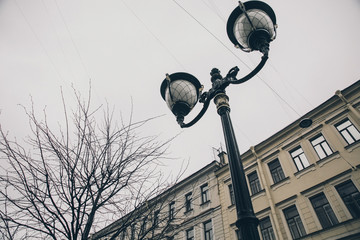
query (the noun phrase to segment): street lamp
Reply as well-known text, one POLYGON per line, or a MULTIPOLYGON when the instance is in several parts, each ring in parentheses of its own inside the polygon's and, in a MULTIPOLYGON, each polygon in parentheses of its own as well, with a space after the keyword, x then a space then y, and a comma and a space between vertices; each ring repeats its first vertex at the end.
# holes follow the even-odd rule
POLYGON ((211 77, 212 87, 207 92, 202 92, 203 88, 198 79, 190 74, 181 72, 168 75, 167 73, 161 85, 161 94, 170 109, 176 117, 177 121, 182 128, 186 128, 195 124, 204 115, 208 108, 210 102, 213 98, 217 111, 221 118, 224 135, 229 161, 230 172, 234 190, 237 218, 236 225, 239 231, 239 235, 240 239, 245 240, 260 239, 257 229, 258 221, 254 213, 249 191, 246 182, 244 170, 230 117, 230 112, 229 99, 224 90, 231 84, 240 84, 245 82, 257 74, 265 64, 268 58, 269 44, 276 36, 276 19, 275 14, 268 4, 258 1, 249 1, 244 3, 239 2, 239 6, 231 14, 228 20, 227 27, 227 33, 229 38, 234 45, 246 52, 256 51, 260 51, 263 55, 260 62, 251 72, 241 79, 236 78, 239 68, 237 67, 232 68, 224 78, 218 69, 214 68, 210 72, 211 77), (203 107, 196 117, 188 123, 184 123, 184 118, 193 108, 197 102, 203 103, 203 107))

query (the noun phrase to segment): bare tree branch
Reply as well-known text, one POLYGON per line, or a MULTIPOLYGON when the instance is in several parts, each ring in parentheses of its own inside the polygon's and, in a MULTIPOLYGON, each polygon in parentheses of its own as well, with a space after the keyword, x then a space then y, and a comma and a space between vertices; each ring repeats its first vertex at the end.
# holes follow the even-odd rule
MULTIPOLYGON (((5 131, 0 127, 0 153, 1 159, 6 159, 9 164, 9 168, 3 168, 0 175, 0 201, 2 206, 0 212, 1 225, 0 229, 3 237, 8 239, 32 237, 42 239, 88 239, 91 232, 95 231, 107 219, 117 219, 128 215, 130 221, 126 227, 131 226, 131 221, 138 222, 141 215, 135 215, 133 210, 138 208, 155 196, 165 191, 170 185, 167 178, 162 175, 157 169, 165 155, 169 141, 160 142, 156 136, 140 136, 138 130, 155 118, 150 118, 143 121, 133 122, 132 113, 127 121, 122 120, 118 124, 114 119, 114 109, 110 111, 108 106, 103 112, 103 120, 99 124, 96 117, 103 108, 91 109, 90 92, 87 101, 82 100, 81 95, 74 90, 77 102, 77 107, 70 116, 62 93, 62 99, 65 122, 65 129, 60 128, 60 132, 52 131, 44 109, 44 121, 38 120, 33 107, 29 110, 25 108, 25 113, 29 120, 31 132, 23 145, 15 140, 11 140, 5 131)), ((114 237, 121 232, 117 228, 114 237)))

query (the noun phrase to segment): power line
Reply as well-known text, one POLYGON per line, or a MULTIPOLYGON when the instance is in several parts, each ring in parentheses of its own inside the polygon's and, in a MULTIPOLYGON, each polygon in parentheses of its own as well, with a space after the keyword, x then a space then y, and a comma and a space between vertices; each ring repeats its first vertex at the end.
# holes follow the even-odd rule
POLYGON ((291 88, 295 90, 297 94, 301 97, 308 103, 310 107, 314 108, 315 107, 297 88, 292 85, 291 82, 287 81, 286 80, 285 82, 283 77, 277 69, 272 63, 272 61, 270 58, 269 64, 273 69, 280 77, 281 81, 284 83, 284 87, 286 82, 291 88))
POLYGON ((185 12, 195 21, 204 29, 211 35, 224 47, 236 58, 244 64, 247 68, 251 69, 248 65, 247 63, 246 63, 241 59, 227 46, 216 36, 208 29, 199 21, 190 13, 175 0, 172 1, 185 12))
POLYGON ((83 68, 89 79, 91 79, 89 72, 85 64, 84 63, 83 59, 78 48, 76 43, 75 42, 73 37, 64 17, 60 8, 57 2, 57 0, 54 0, 55 4, 63 22, 68 33, 70 37, 72 44, 74 47, 78 57, 79 57, 80 62, 83 68))
POLYGON ((134 11, 128 6, 124 0, 122 0, 122 1, 125 6, 135 17, 146 29, 158 42, 172 57, 184 70, 186 70, 184 66, 176 57, 166 46, 150 29, 134 11))
POLYGON ((208 2, 210 2, 210 4, 209 4, 204 0, 201 1, 212 11, 216 14, 219 18, 220 19, 225 23, 225 21, 224 16, 222 16, 220 11, 218 7, 216 5, 212 0, 208 2), (210 5, 212 6, 209 6, 210 5))
POLYGON ((261 76, 258 76, 261 81, 275 94, 276 94, 276 96, 280 99, 291 109, 300 117, 301 116, 290 104, 273 89, 267 82, 263 80, 261 76))
MULTIPOLYGON (((229 48, 217 37, 207 28, 198 20, 189 12, 175 0, 173 0, 174 3, 184 11, 194 20, 203 28, 212 36, 223 46, 234 56, 240 61, 249 69, 251 70, 251 69, 248 64, 247 64, 241 59, 229 48)), ((266 82, 265 82, 259 74, 257 75, 256 75, 264 84, 280 98, 284 103, 288 105, 288 107, 292 109, 296 114, 300 116, 300 114, 283 98, 266 82)))
POLYGON ((58 77, 61 81, 65 81, 64 80, 57 68, 55 64, 50 56, 49 52, 46 49, 44 45, 37 34, 33 27, 27 18, 21 7, 19 5, 17 1, 17 0, 14 1, 14 2, 28 26, 35 37, 43 51, 44 51, 52 66, 58 76, 58 77))
POLYGON ((67 57, 66 56, 64 47, 60 40, 60 38, 53 21, 51 19, 51 15, 47 6, 44 1, 45 0, 43 0, 41 1, 46 11, 49 18, 49 21, 52 26, 52 28, 55 34, 56 38, 57 41, 63 56, 65 60, 67 66, 74 78, 76 78, 72 70, 71 72, 71 67, 67 57))

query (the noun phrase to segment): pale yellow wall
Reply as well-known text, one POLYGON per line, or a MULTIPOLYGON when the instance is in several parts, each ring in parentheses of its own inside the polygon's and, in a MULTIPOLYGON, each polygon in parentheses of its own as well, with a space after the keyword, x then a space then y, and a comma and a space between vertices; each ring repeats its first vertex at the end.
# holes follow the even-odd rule
MULTIPOLYGON (((281 240, 292 239, 282 209, 295 204, 308 236, 301 239, 335 239, 360 232, 360 219, 354 221, 344 203, 335 189, 336 185, 349 179, 353 181, 356 186, 360 191, 360 142, 348 146, 334 126, 338 122, 347 116, 360 131, 360 81, 344 92, 341 98, 333 97, 308 114, 313 121, 313 125, 306 129, 299 128, 296 123, 290 125, 241 155, 246 175, 252 172, 257 171, 261 186, 266 190, 251 196, 256 216, 260 219, 269 216, 277 239, 281 240), (308 198, 320 192, 324 193, 330 204, 340 224, 324 231, 308 198), (309 140, 321 132, 335 153, 324 160, 320 160, 309 140), (301 146, 311 166, 299 172, 294 164, 289 151, 301 144, 301 146), (274 185, 267 163, 278 158, 284 172, 286 179, 274 185)), ((203 222, 211 218, 215 240, 228 240, 235 239, 236 207, 230 205, 230 198, 228 186, 231 182, 228 166, 224 165, 216 171, 217 167, 198 172, 195 176, 190 177, 180 184, 176 185, 176 190, 170 201, 176 200, 176 208, 180 208, 184 203, 186 194, 191 191, 193 195, 193 211, 186 214, 179 212, 182 218, 178 221, 180 230, 174 239, 185 239, 185 230, 194 227, 196 240, 203 240, 203 222), (210 203, 201 205, 200 188, 204 183, 208 183, 209 189, 210 203)))
MULTIPOLYGON (((277 239, 292 239, 282 211, 285 207, 295 204, 302 220, 307 234, 312 233, 307 239, 325 239, 338 235, 344 236, 348 233, 360 232, 360 221, 351 221, 347 224, 340 224, 332 229, 322 232, 322 227, 308 198, 323 191, 340 223, 350 221, 352 217, 335 189, 336 185, 348 179, 352 180, 358 189, 360 189, 360 141, 349 147, 333 125, 347 117, 351 120, 356 127, 360 129, 359 109, 360 104, 360 95, 359 91, 351 96, 352 103, 347 105, 339 101, 334 104, 329 104, 326 109, 318 109, 313 118, 314 124, 307 129, 294 128, 280 138, 270 139, 268 144, 263 143, 263 148, 255 148, 255 154, 249 151, 243 155, 243 162, 246 174, 257 171, 262 188, 268 190, 252 196, 254 210, 259 218, 270 216, 274 231, 277 230, 277 239), (309 140, 321 132, 335 153, 325 160, 320 160, 309 140), (298 172, 289 151, 300 145, 312 166, 298 172), (275 159, 279 159, 285 175, 289 179, 274 185, 267 163, 275 159), (351 108, 352 105, 359 105, 355 108, 351 108)), ((223 216, 225 239, 234 239, 236 212, 235 206, 229 207, 230 199, 227 185, 231 183, 229 170, 225 167, 218 172, 221 207, 223 216)))

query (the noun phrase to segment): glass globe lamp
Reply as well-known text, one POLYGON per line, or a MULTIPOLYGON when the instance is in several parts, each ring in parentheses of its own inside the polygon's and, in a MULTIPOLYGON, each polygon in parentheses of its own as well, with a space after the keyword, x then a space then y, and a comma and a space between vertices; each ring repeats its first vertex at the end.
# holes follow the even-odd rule
POLYGON ((229 38, 234 45, 239 48, 246 52, 258 50, 264 53, 264 51, 268 51, 269 45, 270 42, 275 39, 276 35, 276 17, 274 12, 270 6, 263 2, 259 1, 249 1, 242 4, 240 1, 239 6, 234 9, 229 18, 227 24, 227 33, 229 38))
POLYGON ((178 72, 167 76, 163 81, 160 88, 161 95, 174 115, 179 119, 183 119, 193 108, 196 104, 199 98, 200 91, 201 85, 197 78, 190 74, 182 72, 178 72))

